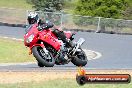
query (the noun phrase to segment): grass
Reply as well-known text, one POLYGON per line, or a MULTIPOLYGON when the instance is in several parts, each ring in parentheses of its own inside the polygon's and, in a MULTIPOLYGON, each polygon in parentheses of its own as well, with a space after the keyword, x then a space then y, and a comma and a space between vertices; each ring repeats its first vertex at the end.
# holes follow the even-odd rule
POLYGON ((8 23, 17 24, 25 24, 26 22, 25 23, 26 19, 26 13, 27 15, 26 10, 34 10, 32 7, 32 5, 27 3, 26 1, 28 0, 0 0, 0 11, 1 15, 0 18, 0 22, 8 23))
POLYGON ((0 8, 3 7, 12 8, 23 9, 27 9, 25 10, 29 9, 32 9, 32 5, 29 4, 25 1, 27 0, 0 0, 0 8))
POLYGON ((25 62, 34 61, 35 58, 31 55, 28 55, 28 48, 25 47, 23 42, 21 41, 17 41, 8 39, 0 38, 0 63, 4 63, 15 62, 25 62))
POLYGON ((131 88, 132 87, 132 83, 128 84, 86 84, 82 86, 78 85, 75 79, 65 78, 67 79, 60 79, 52 80, 41 82, 26 82, 28 83, 24 82, 26 83, 22 82, 24 83, 9 84, 8 85, 6 84, 0 84, 0 88, 131 88))

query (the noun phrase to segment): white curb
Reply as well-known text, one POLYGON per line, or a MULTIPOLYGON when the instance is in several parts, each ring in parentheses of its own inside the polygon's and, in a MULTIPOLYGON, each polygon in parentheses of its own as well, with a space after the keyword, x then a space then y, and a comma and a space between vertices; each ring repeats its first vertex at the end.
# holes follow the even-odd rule
POLYGON ((22 39, 20 39, 7 37, 0 36, 2 38, 6 39, 10 39, 20 41, 25 41, 22 39))
POLYGON ((86 54, 88 60, 100 59, 99 58, 103 55, 101 53, 90 50, 83 49, 86 54))

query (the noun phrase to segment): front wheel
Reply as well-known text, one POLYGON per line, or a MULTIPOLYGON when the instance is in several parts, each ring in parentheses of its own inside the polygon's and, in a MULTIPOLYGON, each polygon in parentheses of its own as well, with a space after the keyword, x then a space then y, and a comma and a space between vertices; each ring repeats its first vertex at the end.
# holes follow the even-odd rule
POLYGON ((42 47, 38 46, 34 46, 32 49, 33 54, 36 59, 40 64, 41 62, 41 66, 44 65, 42 66, 49 67, 53 67, 55 63, 55 61, 51 53, 49 51, 48 54, 44 54, 46 53, 44 52, 42 47))
POLYGON ((85 66, 86 65, 88 60, 86 55, 84 51, 82 49, 78 49, 81 51, 76 51, 75 55, 72 59, 71 61, 74 65, 79 66, 85 66))
POLYGON ((38 66, 40 67, 44 67, 44 65, 40 62, 38 62, 38 66))

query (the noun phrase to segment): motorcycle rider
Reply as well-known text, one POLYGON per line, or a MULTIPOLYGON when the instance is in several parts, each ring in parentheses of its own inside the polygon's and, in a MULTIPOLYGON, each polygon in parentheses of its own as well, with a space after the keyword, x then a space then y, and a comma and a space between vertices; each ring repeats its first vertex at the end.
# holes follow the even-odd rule
POLYGON ((28 15, 28 16, 27 20, 29 25, 34 24, 39 22, 39 17, 37 13, 35 12, 30 12, 28 15))
POLYGON ((45 22, 44 20, 39 18, 38 14, 35 12, 34 13, 30 13, 28 16, 27 20, 28 20, 29 25, 36 23, 38 23, 39 27, 38 26, 39 30, 45 29, 43 28, 47 29, 45 28, 50 28, 54 27, 53 29, 53 32, 59 40, 60 38, 65 44, 66 42, 66 45, 72 48, 74 47, 74 45, 70 39, 67 39, 67 38, 63 31, 56 28, 55 28, 53 24, 54 23, 52 23, 48 21, 45 22))

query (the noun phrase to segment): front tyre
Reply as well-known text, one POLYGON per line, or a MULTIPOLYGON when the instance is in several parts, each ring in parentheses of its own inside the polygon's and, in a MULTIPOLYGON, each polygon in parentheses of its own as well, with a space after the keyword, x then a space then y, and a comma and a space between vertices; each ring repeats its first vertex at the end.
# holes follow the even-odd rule
POLYGON ((86 65, 88 60, 86 55, 84 51, 82 49, 78 49, 81 51, 76 51, 75 55, 72 59, 71 61, 74 65, 79 66, 85 66, 86 65))
POLYGON ((43 64, 43 66, 48 67, 53 67, 55 63, 55 61, 51 53, 49 51, 48 54, 44 54, 46 53, 44 52, 42 47, 38 46, 35 46, 32 48, 32 52, 34 56, 39 63, 41 63, 41 67, 43 64))
POLYGON ((40 62, 38 62, 38 66, 40 67, 44 67, 44 65, 40 62))

